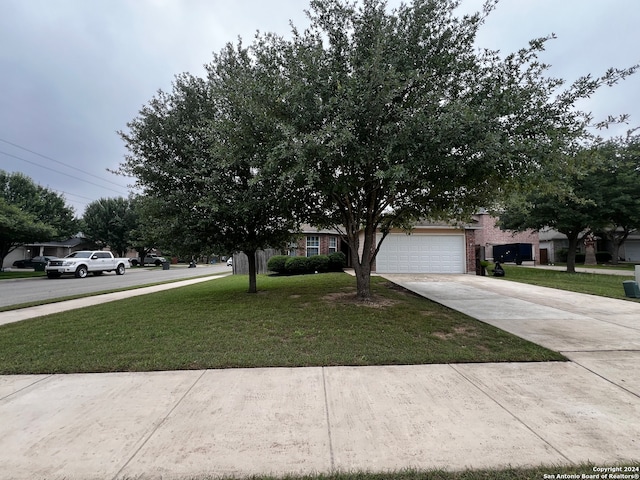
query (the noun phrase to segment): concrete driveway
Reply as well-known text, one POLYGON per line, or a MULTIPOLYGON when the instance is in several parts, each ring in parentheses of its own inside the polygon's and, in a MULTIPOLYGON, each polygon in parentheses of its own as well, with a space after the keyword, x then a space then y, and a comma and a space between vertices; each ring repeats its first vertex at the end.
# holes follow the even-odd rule
POLYGON ((488 276, 460 275, 449 276, 439 275, 385 275, 386 278, 420 295, 550 349, 561 353, 571 360, 606 378, 621 387, 640 395, 640 376, 636 373, 640 367, 640 302, 618 300, 507 281, 488 276))
MULTIPOLYGON (((572 362, 248 369, 104 374, 0 376, 0 479, 194 478, 201 476, 307 473, 365 470, 493 468, 592 462, 599 466, 622 461, 640 465, 640 384, 637 373, 640 366, 640 305, 514 284, 496 279, 462 276, 388 276, 391 280, 432 299, 566 354, 572 362)), ((593 474, 592 469, 580 470, 575 474, 593 474)))

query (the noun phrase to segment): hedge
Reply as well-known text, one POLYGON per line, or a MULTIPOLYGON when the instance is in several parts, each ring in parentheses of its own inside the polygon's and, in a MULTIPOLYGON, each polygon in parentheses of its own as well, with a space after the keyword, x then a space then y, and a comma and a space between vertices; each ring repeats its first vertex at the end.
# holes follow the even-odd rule
POLYGON ((337 252, 329 255, 317 255, 310 257, 293 257, 282 255, 273 256, 268 260, 267 265, 268 270, 275 272, 279 274, 294 275, 313 273, 323 273, 331 271, 341 271, 346 265, 346 257, 342 252, 337 252))
POLYGON ((300 274, 313 273, 312 265, 309 259, 313 257, 289 257, 285 264, 285 271, 286 273, 295 275, 300 274))
POLYGON ((286 270, 285 264, 290 257, 285 255, 275 255, 268 259, 267 266, 268 270, 281 274, 285 274, 286 270))

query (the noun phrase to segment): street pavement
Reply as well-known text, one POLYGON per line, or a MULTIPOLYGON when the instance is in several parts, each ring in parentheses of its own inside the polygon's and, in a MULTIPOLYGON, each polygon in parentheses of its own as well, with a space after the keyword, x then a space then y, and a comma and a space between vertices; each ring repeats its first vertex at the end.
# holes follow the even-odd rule
POLYGON ((132 373, 0 376, 0 479, 113 479, 120 478, 189 479, 208 475, 307 474, 362 470, 499 468, 508 466, 569 465, 587 462, 602 466, 624 461, 640 467, 640 303, 609 299, 469 275, 387 275, 390 280, 421 295, 562 353, 572 361, 567 362, 424 365, 364 367, 275 368, 132 373))

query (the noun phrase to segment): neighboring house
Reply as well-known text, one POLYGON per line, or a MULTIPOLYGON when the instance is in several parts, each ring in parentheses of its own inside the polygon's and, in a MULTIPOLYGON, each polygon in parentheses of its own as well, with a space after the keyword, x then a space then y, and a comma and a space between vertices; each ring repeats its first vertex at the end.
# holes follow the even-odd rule
MULTIPOLYGON (((548 262, 540 262, 543 263, 555 263, 561 261, 561 256, 559 252, 568 250, 569 242, 566 235, 550 228, 546 228, 539 231, 539 242, 541 256, 546 256, 548 262)), ((579 242, 578 249, 581 245, 581 242, 579 242)))
POLYGON ((640 232, 635 232, 637 233, 630 234, 620 248, 619 255, 624 261, 633 262, 640 262, 640 232))
POLYGON ((82 236, 76 236, 64 241, 56 241, 26 244, 13 250, 3 261, 3 268, 10 268, 16 260, 30 259, 36 256, 48 256, 63 257, 75 251, 94 248, 94 244, 82 236))
POLYGON ((472 217, 478 229, 476 232, 476 245, 479 246, 480 256, 487 260, 495 260, 493 249, 494 246, 510 244, 531 244, 533 257, 534 261, 539 261, 543 263, 540 250, 541 250, 540 239, 539 234, 533 230, 529 230, 522 232, 515 232, 507 230, 502 230, 496 225, 497 219, 485 211, 481 211, 472 217))

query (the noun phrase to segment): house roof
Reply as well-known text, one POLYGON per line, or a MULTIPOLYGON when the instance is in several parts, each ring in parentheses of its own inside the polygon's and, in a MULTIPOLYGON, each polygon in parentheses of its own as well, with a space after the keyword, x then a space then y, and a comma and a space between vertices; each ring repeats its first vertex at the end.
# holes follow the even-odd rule
POLYGON ((27 246, 42 247, 67 247, 72 248, 87 242, 87 239, 80 237, 73 237, 63 241, 52 241, 48 242, 32 243, 27 246))

